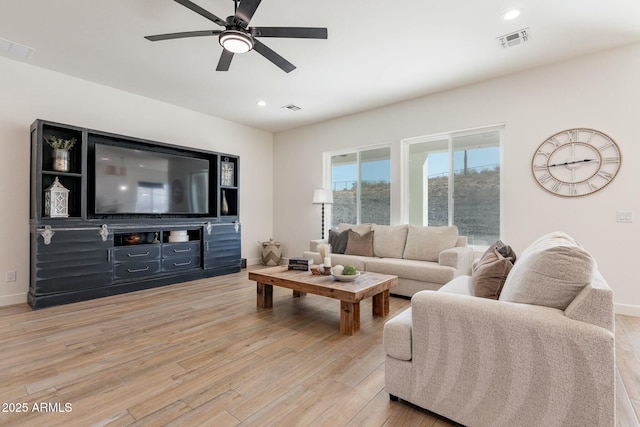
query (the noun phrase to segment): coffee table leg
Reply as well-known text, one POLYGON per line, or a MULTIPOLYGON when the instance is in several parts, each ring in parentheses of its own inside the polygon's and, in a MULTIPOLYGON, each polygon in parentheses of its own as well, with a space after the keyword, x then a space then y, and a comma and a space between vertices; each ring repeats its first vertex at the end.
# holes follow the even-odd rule
POLYGON ((257 283, 257 307, 262 308, 271 308, 273 305, 273 286, 268 284, 257 283))
POLYGON ((353 303, 349 302, 341 301, 340 322, 340 332, 348 335, 352 335, 360 330, 360 303, 358 302, 353 303))
POLYGON ((389 313, 389 305, 390 291, 386 290, 378 294, 373 296, 372 307, 372 314, 375 316, 387 316, 389 313))
POLYGON ((293 297, 302 297, 306 295, 308 293, 304 292, 295 290, 293 292, 293 297))

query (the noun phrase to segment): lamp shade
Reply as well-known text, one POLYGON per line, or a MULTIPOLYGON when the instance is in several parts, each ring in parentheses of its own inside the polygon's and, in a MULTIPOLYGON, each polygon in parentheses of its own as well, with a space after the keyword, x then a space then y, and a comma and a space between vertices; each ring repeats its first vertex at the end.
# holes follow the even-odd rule
POLYGON ((315 189, 313 195, 313 204, 332 204, 333 202, 333 195, 331 190, 325 189, 315 189))

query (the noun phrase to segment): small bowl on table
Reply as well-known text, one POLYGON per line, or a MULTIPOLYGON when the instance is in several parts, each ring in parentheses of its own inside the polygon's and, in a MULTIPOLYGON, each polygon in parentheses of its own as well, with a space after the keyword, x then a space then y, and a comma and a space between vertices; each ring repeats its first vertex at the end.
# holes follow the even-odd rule
POLYGON ((361 273, 357 270, 356 273, 351 275, 347 275, 341 274, 340 275, 331 273, 333 274, 332 275, 336 280, 344 282, 347 282, 355 280, 361 273))

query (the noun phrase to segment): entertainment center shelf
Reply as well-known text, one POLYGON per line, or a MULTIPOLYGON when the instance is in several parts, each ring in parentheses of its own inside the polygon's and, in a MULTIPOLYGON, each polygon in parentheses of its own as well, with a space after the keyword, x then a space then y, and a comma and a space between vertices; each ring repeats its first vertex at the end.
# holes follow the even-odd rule
POLYGON ((31 257, 29 303, 35 309, 236 272, 241 268, 241 228, 239 220, 239 156, 189 148, 103 132, 38 119, 31 125, 31 257), (50 142, 73 141, 74 145, 63 158, 54 150, 50 142))

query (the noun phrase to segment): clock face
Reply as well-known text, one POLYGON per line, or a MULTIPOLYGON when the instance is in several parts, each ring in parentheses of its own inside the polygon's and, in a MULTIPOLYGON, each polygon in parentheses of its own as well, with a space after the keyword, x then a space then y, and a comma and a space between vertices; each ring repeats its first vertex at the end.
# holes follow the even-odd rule
POLYGON ((621 156, 618 146, 608 135, 592 129, 579 128, 562 131, 552 136, 543 142, 538 148, 532 160, 532 172, 539 185, 544 189, 554 194, 567 197, 581 196, 593 193, 603 188, 612 181, 617 174, 621 164, 621 156))

